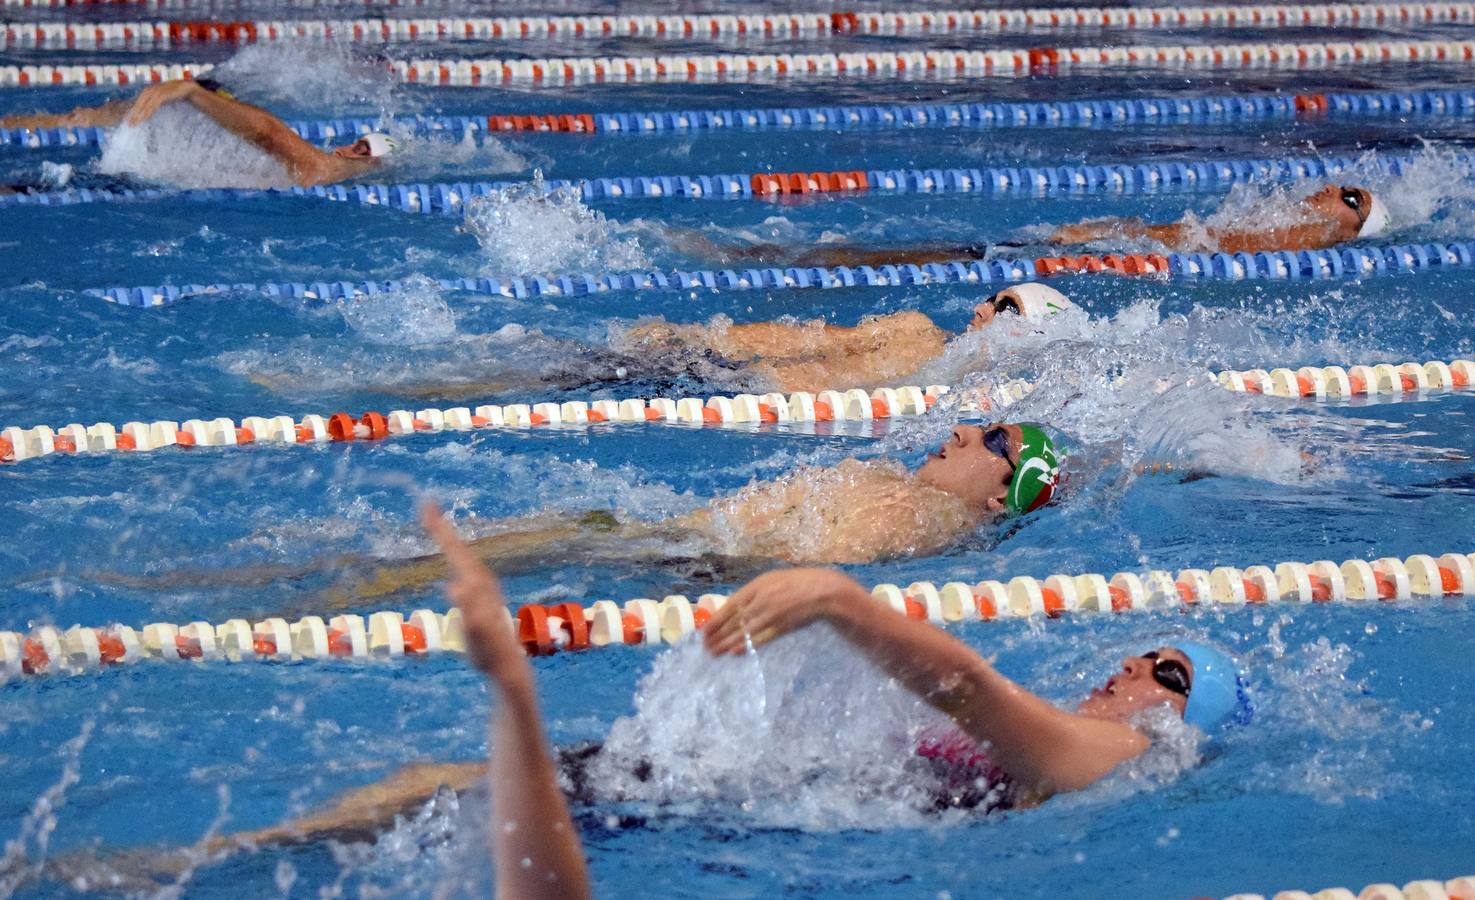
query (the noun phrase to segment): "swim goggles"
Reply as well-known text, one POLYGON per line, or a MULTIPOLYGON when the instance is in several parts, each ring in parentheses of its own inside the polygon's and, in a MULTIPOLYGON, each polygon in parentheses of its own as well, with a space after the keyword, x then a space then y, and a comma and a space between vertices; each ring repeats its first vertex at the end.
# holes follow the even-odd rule
POLYGON ((994 426, 985 430, 983 436, 983 442, 986 449, 1010 464, 1012 476, 1017 466, 1009 455, 1009 434, 1003 426, 994 426))
POLYGON ((1160 658, 1158 651, 1150 651, 1140 655, 1154 662, 1153 669, 1154 680, 1165 689, 1187 697, 1191 689, 1191 679, 1187 669, 1183 664, 1175 660, 1160 658))
POLYGON ((1012 296, 1005 296, 1005 292, 1000 292, 988 298, 985 302, 992 305, 996 314, 1007 312, 1012 312, 1023 316, 1023 312, 1016 299, 1012 296))
POLYGON ((1340 189, 1340 198, 1342 202, 1357 214, 1359 222, 1359 230, 1365 224, 1370 213, 1369 204, 1365 202, 1365 190, 1343 186, 1340 189))

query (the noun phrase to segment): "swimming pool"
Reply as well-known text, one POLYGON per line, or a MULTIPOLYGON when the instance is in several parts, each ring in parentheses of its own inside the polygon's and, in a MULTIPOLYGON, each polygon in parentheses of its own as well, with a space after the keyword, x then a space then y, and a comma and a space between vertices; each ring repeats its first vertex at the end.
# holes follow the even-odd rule
MULTIPOLYGON (((713 664, 692 645, 558 654, 535 661, 553 741, 605 738, 655 760, 662 775, 641 797, 576 809, 599 894, 609 896, 1185 896, 1455 876, 1467 871, 1475 781, 1462 764, 1475 718, 1460 636, 1475 620, 1463 600, 1422 600, 1073 616, 950 626, 1009 675, 1061 702, 1078 697, 1128 654, 1187 633, 1219 640, 1251 662, 1257 719, 1190 764, 1194 749, 1174 739, 1097 788, 1006 816, 920 815, 898 762, 897 735, 930 719, 824 634, 801 634, 744 663, 713 664)), ((630 290, 594 296, 503 297, 442 290, 427 279, 717 267, 674 242, 668 228, 696 228, 736 241, 1012 242, 999 255, 1047 256, 1044 226, 1101 214, 1208 215, 1225 200, 1224 189, 1122 193, 833 195, 786 200, 540 200, 517 190, 479 202, 466 221, 296 197, 0 206, 5 260, 0 396, 6 426, 421 408, 425 406, 736 393, 730 370, 651 364, 592 386, 569 383, 595 349, 638 318, 755 321, 787 315, 853 325, 861 316, 915 307, 959 331, 990 284, 726 292, 630 290), (272 298, 248 289, 135 310, 84 292, 109 285, 407 280, 400 290, 338 303, 272 298)), ((912 383, 957 385, 1005 375, 1041 385, 1010 412, 1063 433, 1074 458, 1065 502, 930 557, 846 567, 862 583, 943 582, 1466 552, 1474 481, 1467 392, 1430 393, 1401 402, 1306 402, 1231 393, 1206 382, 1204 370, 1459 359, 1475 353, 1468 327, 1475 271, 1455 269, 1320 280, 1205 281, 1077 275, 1055 281, 1089 313, 1046 335, 1020 333, 991 343, 985 368, 965 342, 912 383), (1133 476, 1132 464, 1162 459, 1215 477, 1133 476)), ((429 548, 411 513, 421 491, 441 497, 473 534, 508 516, 609 511, 624 519, 659 520, 797 466, 883 452, 913 464, 951 425, 947 406, 930 416, 860 423, 695 429, 661 424, 448 432, 390 441, 48 456, 3 467, 5 629, 328 614, 329 590, 377 559, 417 556, 429 548)), ((372 663, 136 665, 83 676, 14 679, 0 726, 7 890, 34 896, 146 888, 116 851, 188 844, 207 832, 265 827, 417 760, 465 760, 485 755, 482 682, 458 657, 372 663)), ((413 183, 755 172, 1209 161, 1315 155, 1412 154, 1405 174, 1370 176, 1404 224, 1386 243, 1452 242, 1475 236, 1468 171, 1454 155, 1471 144, 1471 117, 1462 114, 1027 128, 815 129, 602 135, 520 133, 417 142, 384 180, 413 183)), ((76 50, 65 61, 223 62, 242 95, 295 117, 571 112, 1446 89, 1466 76, 1461 66, 1403 63, 1297 71, 1166 72, 1161 67, 988 80, 807 79, 775 83, 457 89, 397 86, 346 51, 283 45, 76 50)), ((272 848, 157 877, 200 895, 453 895, 487 890, 482 798, 445 796, 371 845, 272 848)), ((593 541, 579 557, 534 559, 507 579, 512 597, 541 604, 730 591, 742 576, 681 541, 649 546, 593 541)), ((1039 34, 718 39, 730 51, 1023 47, 1039 34)), ((0 181, 93 177, 94 148, 2 146, 0 181)), ((1198 29, 1185 38, 1157 32, 1046 35, 1061 45, 1326 39, 1327 30, 1198 29)), ((77 105, 102 90, 0 90, 0 113, 77 105)), ((392 58, 533 54, 528 46, 461 43, 376 48, 392 58)), ((537 55, 677 52, 688 44, 647 40, 554 43, 537 55)), ((347 611, 444 607, 433 586, 351 604, 347 611)), ((116 19, 118 9, 16 11, 15 19, 116 19)), ((1385 29, 1376 36, 1463 38, 1467 24, 1385 29)), ((230 6, 232 17, 291 18, 313 12, 254 3, 230 6)), ((55 61, 58 51, 13 46, 4 63, 55 61)), ((1236 210, 1260 187, 1240 185, 1228 203, 1236 210)))

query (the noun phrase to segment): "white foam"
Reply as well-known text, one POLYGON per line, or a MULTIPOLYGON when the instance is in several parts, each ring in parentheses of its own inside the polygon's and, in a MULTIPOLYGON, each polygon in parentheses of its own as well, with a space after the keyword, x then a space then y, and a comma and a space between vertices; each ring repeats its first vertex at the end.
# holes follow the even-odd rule
POLYGON ((345 321, 361 336, 373 343, 396 346, 416 346, 443 343, 456 334, 455 319, 437 284, 423 276, 415 276, 403 282, 399 290, 345 299, 338 307, 345 321))
POLYGON ((123 125, 113 131, 106 141, 97 164, 98 171, 108 174, 126 174, 149 181, 184 188, 283 188, 292 186, 293 182, 284 165, 260 149, 222 128, 202 112, 182 103, 174 103, 162 108, 147 121, 137 126, 123 125))
POLYGON ((551 272, 627 270, 650 267, 650 261, 629 228, 609 221, 603 214, 583 204, 577 189, 545 190, 541 172, 535 172, 533 181, 471 201, 466 210, 466 228, 479 242, 486 259, 484 270, 498 274, 539 274, 551 272))
POLYGON ((380 112, 403 107, 408 99, 398 95, 388 69, 381 61, 358 56, 347 45, 314 41, 281 41, 248 45, 229 60, 214 69, 210 74, 245 101, 268 107, 285 107, 297 110, 374 111, 380 112))

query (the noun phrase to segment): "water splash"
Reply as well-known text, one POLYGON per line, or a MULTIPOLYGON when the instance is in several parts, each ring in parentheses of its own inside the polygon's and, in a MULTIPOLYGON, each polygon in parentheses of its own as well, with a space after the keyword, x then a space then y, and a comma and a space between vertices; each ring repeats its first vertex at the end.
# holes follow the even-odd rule
MULTIPOLYGON (((938 380, 991 391, 998 417, 1011 421, 1041 421, 1096 457, 1094 464, 1119 473, 1140 462, 1173 462, 1199 470, 1250 476, 1287 485, 1338 474, 1326 464, 1312 472, 1304 455, 1308 422, 1332 421, 1323 413, 1298 407, 1294 421, 1265 413, 1265 407, 1213 384, 1204 361, 1224 358, 1225 347, 1244 347, 1274 316, 1197 310, 1188 315, 1159 318, 1157 303, 1142 300, 1112 318, 1091 318, 1079 307, 1054 316, 1046 327, 1015 318, 954 340, 943 357, 923 371, 920 381, 938 380), (1023 400, 1004 406, 996 386, 1011 379, 1024 379, 1037 385, 1023 400)), ((887 450, 906 451, 935 446, 958 419, 956 399, 940 404, 940 414, 901 424, 882 444, 887 450)))
POLYGON ((696 640, 688 640, 661 657, 637 690, 635 714, 615 721, 603 750, 592 763, 591 779, 609 799, 635 800, 683 809, 742 808, 745 817, 775 827, 800 827, 817 830, 885 822, 891 825, 921 824, 929 819, 920 811, 929 806, 928 782, 909 767, 915 738, 923 729, 943 727, 945 720, 849 649, 833 632, 817 627, 797 639, 782 639, 759 654, 735 660, 710 658, 696 640))
POLYGON ((344 319, 355 332, 375 344, 412 347, 446 342, 456 333, 455 319, 438 286, 429 278, 417 275, 405 280, 398 290, 345 299, 338 308, 344 319))
POLYGON ((585 205, 576 189, 546 190, 540 170, 531 183, 515 186, 472 201, 467 206, 465 228, 478 240, 486 259, 484 270, 499 274, 539 274, 551 272, 624 270, 650 267, 650 262, 637 239, 627 227, 610 222, 603 214, 585 205))
POLYGON ((162 108, 147 121, 137 126, 121 125, 107 139, 96 166, 103 174, 130 175, 148 181, 184 188, 283 188, 292 186, 293 182, 284 165, 263 151, 222 128, 202 112, 182 103, 174 103, 162 108))
POLYGON ((20 822, 18 834, 6 842, 0 860, 0 895, 8 897, 25 884, 41 874, 49 851, 51 837, 57 826, 59 809, 63 806, 68 790, 81 780, 80 757, 90 740, 95 727, 95 719, 87 718, 82 723, 79 733, 57 749, 63 765, 56 782, 39 795, 20 822))
POLYGON ((409 98, 400 96, 389 70, 382 60, 359 55, 353 47, 331 42, 307 41, 285 41, 249 45, 212 71, 211 75, 244 100, 258 105, 296 110, 334 110, 343 113, 354 111, 384 112, 391 109, 403 110, 409 98))

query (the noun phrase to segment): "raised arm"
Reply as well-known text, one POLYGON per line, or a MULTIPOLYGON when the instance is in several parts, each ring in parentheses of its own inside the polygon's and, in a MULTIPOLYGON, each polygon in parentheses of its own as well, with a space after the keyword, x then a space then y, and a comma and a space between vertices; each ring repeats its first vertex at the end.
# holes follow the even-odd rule
POLYGON ((176 101, 187 101, 222 127, 281 161, 296 184, 305 186, 330 182, 343 177, 342 161, 314 147, 298 135, 276 116, 265 110, 202 88, 193 81, 185 80, 148 87, 138 96, 126 118, 127 124, 138 125, 152 117, 163 106, 176 101))
POLYGON ((495 576, 469 550, 435 506, 425 506, 422 522, 443 550, 450 568, 449 597, 462 611, 469 654, 473 663, 486 674, 501 698, 500 710, 494 713, 494 740, 490 769, 492 812, 490 832, 498 898, 587 898, 590 894, 582 847, 564 797, 557 784, 554 764, 549 754, 538 709, 533 671, 504 613, 506 602, 495 576))
POLYGON ((1150 746, 1147 738, 1127 725, 1076 715, 1057 708, 1005 678, 966 645, 929 624, 906 617, 876 602, 854 581, 832 570, 796 569, 767 573, 742 588, 708 623, 703 634, 708 650, 715 654, 743 653, 750 638, 755 647, 816 621, 826 621, 879 668, 958 723, 973 738, 989 745, 991 759, 1022 787, 1043 795, 1086 787, 1150 746))

